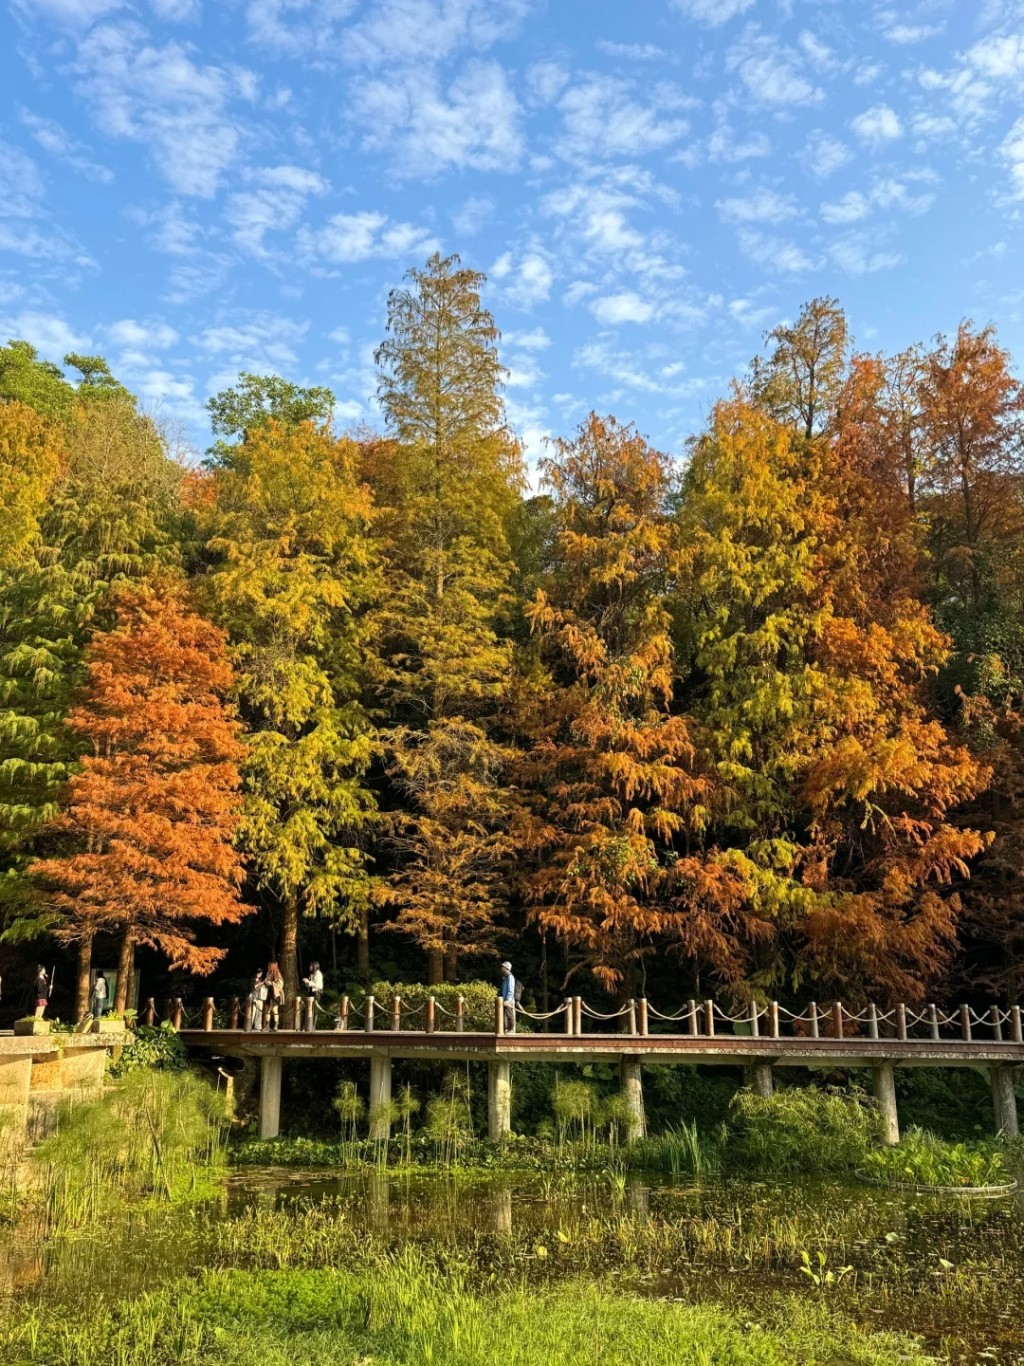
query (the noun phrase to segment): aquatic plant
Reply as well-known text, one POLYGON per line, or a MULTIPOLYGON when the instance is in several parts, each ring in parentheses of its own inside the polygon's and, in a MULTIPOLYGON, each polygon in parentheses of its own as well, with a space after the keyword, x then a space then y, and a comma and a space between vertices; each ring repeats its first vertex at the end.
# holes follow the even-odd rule
POLYGON ((857 1093, 849 1093, 830 1088, 794 1087, 764 1098, 746 1089, 737 1093, 731 1102, 725 1146, 728 1162, 768 1172, 846 1172, 864 1164, 870 1149, 880 1139, 880 1118, 872 1103, 857 1093))
POLYGON ((994 1140, 965 1141, 950 1143, 920 1128, 911 1128, 906 1131, 898 1145, 875 1150, 865 1154, 862 1170, 877 1180, 937 1187, 962 1188, 979 1188, 1003 1184, 1010 1180, 1000 1145, 994 1140))

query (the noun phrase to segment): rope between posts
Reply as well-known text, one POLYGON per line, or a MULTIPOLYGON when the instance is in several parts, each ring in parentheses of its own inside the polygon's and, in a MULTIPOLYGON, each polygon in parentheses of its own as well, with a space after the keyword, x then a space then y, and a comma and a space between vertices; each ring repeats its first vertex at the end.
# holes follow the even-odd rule
POLYGON ((581 1002, 581 1012, 591 1018, 598 1020, 610 1020, 623 1017, 628 1014, 628 1007, 624 1007, 617 1011, 609 1014, 603 1014, 593 1010, 583 1002, 581 1002))
POLYGON ((563 1015, 565 1010, 564 1006, 549 1012, 544 1013, 538 1012, 531 1012, 518 1005, 516 1008, 516 1014, 536 1021, 541 1022, 563 1015))
MULTIPOLYGON (((656 1010, 648 1001, 648 1015, 666 1022, 673 1022, 688 1017, 690 1013, 689 1007, 685 1008, 677 1014, 663 1014, 656 1010)), ((699 1010, 699 1006, 694 1008, 699 1010)))

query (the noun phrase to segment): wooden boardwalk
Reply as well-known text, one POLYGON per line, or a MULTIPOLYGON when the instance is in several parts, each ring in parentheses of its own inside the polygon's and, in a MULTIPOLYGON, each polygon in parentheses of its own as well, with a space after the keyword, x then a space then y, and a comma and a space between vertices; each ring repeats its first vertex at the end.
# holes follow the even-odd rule
POLYGON ((986 1068, 990 1074, 996 1127, 1011 1136, 1019 1132, 1013 1074, 1024 1062, 1020 1008, 995 1007, 981 1014, 966 1006, 949 1015, 930 1005, 920 1012, 899 1005, 886 1012, 870 1006, 854 1013, 835 1002, 826 1011, 813 1004, 797 1016, 773 1004, 731 1016, 713 1002, 690 1002, 673 1016, 660 1015, 645 1001, 632 1001, 613 1014, 599 1014, 574 997, 543 1017, 520 1012, 527 1029, 506 1033, 500 1002, 495 1002, 495 1023, 492 1031, 465 1030, 461 1007, 449 1028, 439 1028, 433 999, 403 1016, 400 1000, 378 1014, 371 996, 356 1011, 344 998, 333 1028, 314 1028, 318 1008, 312 1000, 296 1000, 286 1012, 291 1027, 273 1031, 238 1027, 246 1012, 238 1001, 231 1002, 227 1027, 215 1027, 215 1003, 208 999, 191 1027, 179 1001, 168 1011, 190 1050, 208 1055, 260 1060, 260 1133, 265 1139, 279 1132, 281 1076, 284 1061, 316 1058, 365 1059, 369 1062, 371 1127, 384 1137, 391 1091, 391 1063, 398 1058, 442 1062, 479 1062, 488 1064, 490 1133, 498 1141, 509 1132, 512 1065, 518 1062, 617 1063, 623 1091, 643 1132, 642 1067, 657 1065, 727 1065, 746 1069, 760 1094, 771 1094, 775 1068, 871 1069, 875 1095, 884 1117, 887 1142, 898 1138, 894 1073, 896 1067, 986 1068))

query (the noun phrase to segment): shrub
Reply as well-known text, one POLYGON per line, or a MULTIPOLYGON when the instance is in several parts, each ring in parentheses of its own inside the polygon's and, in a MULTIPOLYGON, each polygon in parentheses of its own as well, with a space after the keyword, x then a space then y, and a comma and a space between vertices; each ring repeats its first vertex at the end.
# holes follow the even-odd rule
POLYGON ((1009 1179, 1001 1150, 994 1141, 965 1141, 950 1143, 921 1129, 910 1127, 897 1145, 867 1153, 862 1167, 872 1176, 882 1181, 941 1187, 982 1187, 1006 1183, 1009 1179))
POLYGON ((141 1069, 175 1072, 181 1072, 188 1068, 189 1062, 187 1050, 178 1033, 169 1022, 165 1021, 158 1027, 139 1026, 133 1031, 125 1035, 125 1040, 116 1061, 112 1060, 108 1065, 109 1075, 115 1079, 121 1079, 141 1069))
POLYGON ((880 1136, 880 1117, 871 1102, 861 1096, 830 1089, 807 1087, 779 1091, 769 1099, 745 1090, 738 1092, 731 1103, 726 1150, 728 1159, 766 1172, 798 1171, 828 1172, 849 1170, 863 1165, 869 1150, 880 1136))
POLYGON ((370 992, 375 998, 377 1028, 384 1028, 389 1023, 394 998, 397 994, 402 1000, 403 1027, 424 1028, 426 1000, 432 994, 437 1004, 436 1024, 438 1029, 451 1030, 455 1029, 455 1014, 459 995, 464 998, 464 1026, 466 1031, 493 1032, 495 1020, 495 1002, 498 984, 476 981, 459 984, 442 984, 431 986, 415 983, 398 983, 379 981, 372 984, 370 992))

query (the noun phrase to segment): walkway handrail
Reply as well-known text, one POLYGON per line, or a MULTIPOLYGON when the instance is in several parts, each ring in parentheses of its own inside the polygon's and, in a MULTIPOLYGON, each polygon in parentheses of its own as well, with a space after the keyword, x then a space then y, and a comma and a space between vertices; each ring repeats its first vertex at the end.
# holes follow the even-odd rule
MULTIPOLYGON (((838 1000, 825 1006, 814 1001, 797 1013, 775 1002, 755 1002, 733 1014, 711 999, 690 1001, 674 1012, 660 1012, 645 997, 630 999, 613 1011, 597 1011, 578 996, 571 996, 550 1012, 534 1012, 516 1005, 516 1018, 541 1024, 562 1019, 566 1036, 584 1035, 584 1020, 592 1020, 599 1026, 619 1021, 618 1034, 648 1036, 650 1022, 684 1026, 675 1034, 688 1038, 749 1037, 760 1039, 923 1040, 1021 1044, 1024 1040, 1021 1006, 993 1004, 981 1013, 967 1002, 948 1014, 933 1003, 917 1009, 900 1002, 885 1010, 872 1002, 854 1011, 838 1000)), ((283 1011, 297 1031, 310 1032, 320 1029, 339 1031, 358 1029, 364 1033, 506 1033, 502 1015, 496 1011, 491 1029, 465 1031, 465 999, 459 996, 454 1013, 432 995, 411 1007, 397 994, 385 1003, 368 994, 360 1002, 344 995, 333 1010, 321 1005, 313 996, 294 998, 283 1011)), ((163 1017, 176 1029, 189 1028, 208 1033, 223 1029, 252 1029, 254 1018, 252 995, 241 1002, 233 997, 227 1009, 219 1012, 212 996, 188 1010, 180 997, 167 1001, 163 1017)), ((157 1019, 154 1001, 149 1000, 142 1021, 149 1025, 157 1019)), ((670 1028, 660 1032, 663 1037, 674 1036, 670 1028)))

